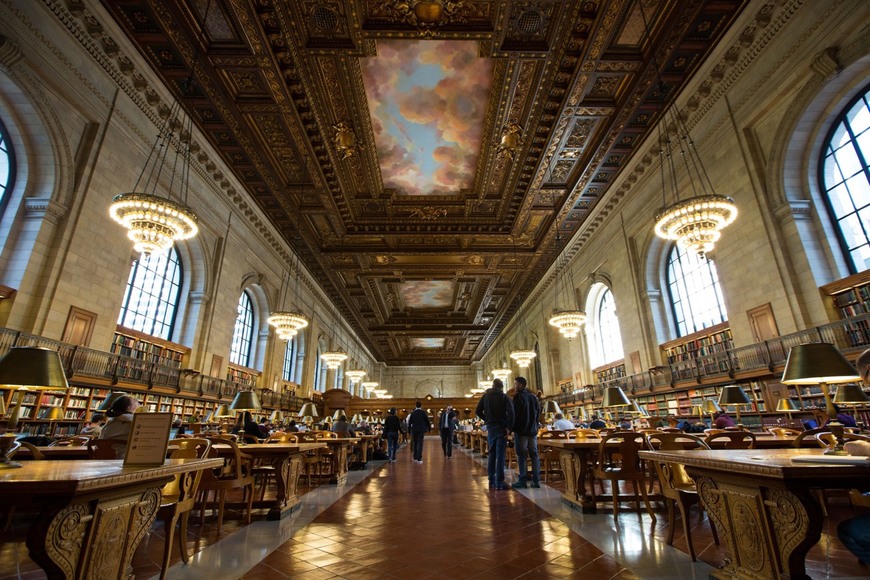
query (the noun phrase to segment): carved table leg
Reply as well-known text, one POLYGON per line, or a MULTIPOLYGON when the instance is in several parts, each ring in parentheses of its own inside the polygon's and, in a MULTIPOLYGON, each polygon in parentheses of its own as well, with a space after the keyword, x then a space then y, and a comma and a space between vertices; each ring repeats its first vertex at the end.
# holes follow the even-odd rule
POLYGON ((333 470, 334 476, 329 483, 336 484, 342 484, 346 482, 347 476, 347 459, 349 446, 346 443, 335 447, 333 457, 333 470))
POLYGON ((297 492, 298 480, 301 474, 303 462, 300 454, 273 459, 273 465, 275 469, 277 492, 277 498, 267 515, 267 520, 278 520, 291 513, 293 508, 299 503, 297 492))
POLYGON ((711 518, 722 536, 726 539, 730 559, 723 568, 712 573, 715 578, 735 578, 760 579, 775 578, 808 579, 805 566, 806 553, 820 540, 823 518, 821 507, 808 490, 794 490, 765 486, 763 482, 754 482, 748 479, 718 477, 714 478, 697 473, 688 468, 696 483, 699 494, 711 518))

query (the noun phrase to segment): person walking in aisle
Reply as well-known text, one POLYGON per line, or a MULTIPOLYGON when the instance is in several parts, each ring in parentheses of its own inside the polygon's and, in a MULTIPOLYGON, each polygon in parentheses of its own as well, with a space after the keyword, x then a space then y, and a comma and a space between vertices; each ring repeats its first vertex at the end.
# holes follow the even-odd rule
POLYGON ((540 405, 537 399, 527 388, 527 380, 519 375, 515 380, 514 385, 516 392, 513 398, 515 417, 513 425, 514 443, 517 459, 519 478, 512 486, 514 489, 526 488, 527 482, 531 488, 540 488, 540 463, 537 444, 538 422, 540 415, 540 405), (531 479, 527 472, 527 457, 531 458, 532 468, 531 479))
POLYGON ((452 406, 448 405, 440 414, 439 421, 440 432, 442 448, 445 458, 450 459, 452 456, 453 437, 456 426, 455 421, 455 413, 452 406))
POLYGON ((422 459, 423 443, 426 432, 430 431, 431 425, 427 413, 421 407, 421 402, 417 400, 415 410, 411 412, 408 418, 408 426, 411 436, 413 459, 416 463, 422 463, 422 459))
POLYGON ((389 462, 395 462, 398 445, 399 436, 401 428, 401 421, 396 414, 396 408, 390 408, 388 416, 385 418, 383 432, 387 442, 388 454, 388 458, 389 462))
POLYGON ((512 401, 504 392, 504 386, 501 379, 494 379, 491 388, 487 389, 478 403, 475 414, 485 422, 489 449, 488 460, 488 476, 490 489, 503 490, 511 489, 506 483, 504 475, 507 437, 514 423, 514 410, 512 401))

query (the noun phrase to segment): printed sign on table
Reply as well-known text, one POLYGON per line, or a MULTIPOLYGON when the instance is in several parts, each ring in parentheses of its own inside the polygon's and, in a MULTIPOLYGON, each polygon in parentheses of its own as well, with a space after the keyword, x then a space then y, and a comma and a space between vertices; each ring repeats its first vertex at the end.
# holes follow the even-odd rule
POLYGON ((124 465, 163 465, 166 458, 172 417, 172 413, 138 413, 133 416, 131 431, 127 444, 127 448, 124 465))

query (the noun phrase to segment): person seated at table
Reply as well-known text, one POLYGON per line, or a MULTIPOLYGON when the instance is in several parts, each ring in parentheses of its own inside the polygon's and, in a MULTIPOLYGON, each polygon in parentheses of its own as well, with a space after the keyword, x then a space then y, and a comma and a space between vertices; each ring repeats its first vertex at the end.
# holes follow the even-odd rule
MULTIPOLYGON (((833 406, 836 413, 836 420, 844 426, 849 427, 857 427, 857 423, 853 417, 847 413, 843 412, 837 404, 834 404, 833 406)), ((830 419, 825 422, 825 426, 826 425, 831 422, 830 419)))
POLYGON ((714 419, 712 427, 718 429, 724 429, 728 427, 732 427, 736 426, 735 421, 728 415, 727 411, 723 410, 718 412, 714 415, 714 419))
POLYGON ((607 424, 596 415, 592 415, 590 423, 588 428, 593 429, 598 429, 598 430, 607 428, 607 424))
POLYGON ((99 438, 102 430, 102 423, 105 417, 102 413, 95 413, 92 417, 90 421, 86 421, 79 435, 95 438, 99 438))
MULTIPOLYGON (((112 439, 126 442, 129 438, 131 430, 134 412, 140 406, 138 400, 133 397, 125 394, 117 399, 106 413, 109 418, 109 422, 101 429, 100 439, 112 439)), ((126 452, 126 445, 113 445, 119 459, 123 459, 126 452)))
POLYGON ((553 430, 557 430, 568 431, 575 429, 573 422, 567 419, 560 413, 556 413, 554 416, 554 421, 552 427, 553 430))
POLYGON ((287 426, 285 430, 287 432, 299 432, 299 429, 295 420, 291 420, 287 426))
POLYGON ((622 430, 631 430, 633 426, 631 420, 627 417, 622 417, 619 422, 619 428, 622 430))
POLYGON ((177 436, 185 434, 186 430, 183 422, 180 417, 175 419, 172 426, 176 431, 175 435, 177 436))
POLYGON ((340 415, 338 419, 333 423, 332 431, 337 433, 341 437, 351 437, 356 436, 353 427, 349 424, 345 415, 340 415))
POLYGON ((237 435, 241 435, 245 434, 250 435, 258 439, 264 438, 258 424, 256 422, 249 411, 245 411, 239 415, 236 423, 231 432, 237 435))

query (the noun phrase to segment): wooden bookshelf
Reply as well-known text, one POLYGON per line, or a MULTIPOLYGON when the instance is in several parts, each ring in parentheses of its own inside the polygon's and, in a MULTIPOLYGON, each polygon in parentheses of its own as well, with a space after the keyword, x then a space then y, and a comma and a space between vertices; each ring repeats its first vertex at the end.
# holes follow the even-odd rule
MULTIPOLYGON (((820 289, 830 300, 833 307, 843 320, 870 313, 870 269, 865 271, 823 286, 820 289)), ((870 326, 866 320, 860 320, 848 325, 846 330, 853 347, 870 346, 870 326)))
POLYGON ((162 365, 173 368, 181 368, 184 358, 191 351, 187 347, 118 325, 113 339, 111 352, 120 355, 162 365))
POLYGON ((239 365, 229 363, 227 367, 227 375, 226 379, 231 382, 250 387, 255 387, 260 374, 259 372, 253 369, 239 365))
POLYGON ((614 380, 626 376, 626 368, 624 360, 619 360, 604 366, 598 367, 592 370, 596 378, 596 382, 599 384, 614 380))
MULTIPOLYGON (((723 354, 733 347, 731 332, 728 322, 724 322, 707 328, 703 330, 660 345, 663 358, 670 367, 675 381, 681 380, 696 379, 699 375, 699 364, 710 365, 716 365, 719 371, 727 371, 727 357, 722 357, 718 360, 712 355, 723 354), (726 368, 718 368, 724 364, 726 368)), ((708 373, 714 369, 706 369, 708 373)))

